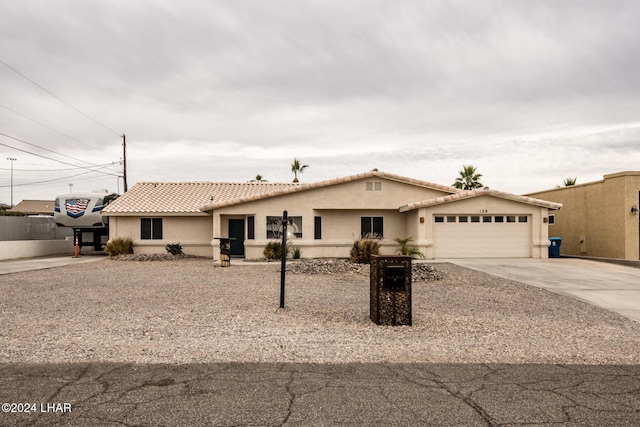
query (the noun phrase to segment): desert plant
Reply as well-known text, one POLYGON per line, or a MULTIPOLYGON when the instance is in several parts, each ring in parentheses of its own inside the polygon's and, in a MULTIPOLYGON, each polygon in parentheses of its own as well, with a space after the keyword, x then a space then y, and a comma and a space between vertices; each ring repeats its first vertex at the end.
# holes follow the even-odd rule
POLYGON ((350 252, 350 258, 352 262, 364 264, 371 262, 371 255, 378 255, 381 245, 381 236, 375 233, 365 233, 361 238, 354 242, 353 246, 350 252))
MULTIPOLYGON (((273 240, 268 243, 265 247, 263 254, 265 258, 273 260, 281 259, 282 255, 282 242, 278 240, 273 240)), ((289 250, 287 247, 287 253, 289 250)))
POLYGON ((407 238, 397 238, 393 240, 401 246, 396 252, 398 254, 413 257, 411 258, 418 257, 424 259, 424 255, 419 251, 417 247, 410 245, 413 240, 412 236, 407 238))
POLYGON ((165 248, 167 252, 173 255, 184 255, 181 244, 179 243, 175 243, 177 244, 166 244, 165 248))
POLYGON ((298 172, 302 173, 308 166, 309 165, 301 165, 299 160, 295 157, 294 160, 292 164, 291 165, 291 170, 294 174, 294 178, 293 182, 295 183, 299 182, 297 176, 298 172))
POLYGON ((133 242, 132 238, 117 238, 109 240, 105 247, 105 251, 110 257, 121 255, 129 254, 133 254, 133 242))
POLYGON ((483 175, 478 173, 476 168, 472 165, 463 165, 463 169, 459 172, 459 176, 452 185, 454 187, 460 189, 467 190, 479 188, 484 187, 480 180, 483 175))
POLYGON ((292 249, 292 258, 295 259, 300 259, 301 257, 301 249, 296 247, 292 249))

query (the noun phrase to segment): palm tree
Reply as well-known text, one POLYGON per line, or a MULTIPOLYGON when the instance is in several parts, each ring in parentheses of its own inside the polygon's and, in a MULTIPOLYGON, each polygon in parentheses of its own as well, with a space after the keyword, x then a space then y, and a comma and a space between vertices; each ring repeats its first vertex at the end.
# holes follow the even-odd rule
POLYGON ((425 259, 424 255, 420 252, 418 248, 410 244, 413 240, 412 236, 407 238, 397 238, 393 240, 401 246, 395 253, 398 254, 407 256, 411 256, 413 258, 417 257, 425 259))
POLYGON ((304 169, 308 167, 308 165, 300 165, 300 161, 296 158, 294 158, 294 160, 292 164, 291 165, 291 170, 294 174, 294 178, 293 182, 295 183, 299 182, 297 176, 298 171, 299 172, 301 173, 305 170, 304 169))
POLYGON ((452 186, 456 188, 466 190, 480 188, 484 186, 480 181, 482 174, 477 173, 477 169, 472 165, 463 165, 463 169, 459 172, 460 176, 456 179, 452 186))
POLYGON ((572 178, 569 177, 564 179, 563 184, 565 187, 575 185, 578 177, 572 178))

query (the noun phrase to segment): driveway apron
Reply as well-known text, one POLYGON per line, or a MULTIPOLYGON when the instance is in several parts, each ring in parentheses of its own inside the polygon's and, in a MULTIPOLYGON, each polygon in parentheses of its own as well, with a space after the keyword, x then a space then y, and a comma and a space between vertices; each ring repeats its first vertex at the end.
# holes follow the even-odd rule
POLYGON ((560 294, 569 296, 618 313, 633 320, 640 322, 640 269, 621 265, 571 258, 554 258, 552 259, 457 259, 448 261, 455 264, 541 288, 560 294))

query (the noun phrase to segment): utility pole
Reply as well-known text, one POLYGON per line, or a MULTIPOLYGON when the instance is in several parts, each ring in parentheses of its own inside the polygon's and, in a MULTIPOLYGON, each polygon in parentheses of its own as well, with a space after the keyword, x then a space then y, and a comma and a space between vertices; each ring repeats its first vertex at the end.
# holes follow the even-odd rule
POLYGON ((125 194, 128 191, 127 178, 126 153, 126 135, 124 134, 122 135, 123 141, 123 174, 124 186, 124 190, 125 194))
POLYGON ((12 157, 8 157, 7 160, 9 160, 11 163, 11 176, 10 180, 11 190, 11 206, 13 209, 14 204, 13 203, 13 162, 17 160, 17 159, 12 157))

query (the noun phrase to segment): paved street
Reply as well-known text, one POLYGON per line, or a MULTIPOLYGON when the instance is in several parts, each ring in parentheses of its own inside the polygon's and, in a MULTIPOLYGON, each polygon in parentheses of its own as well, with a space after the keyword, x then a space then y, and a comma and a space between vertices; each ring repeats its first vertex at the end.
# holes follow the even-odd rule
POLYGON ((0 365, 0 375, 5 386, 0 391, 0 402, 4 404, 0 419, 1 426, 123 426, 251 426, 392 425, 403 426, 453 425, 476 426, 519 425, 632 426, 640 424, 640 366, 531 365, 363 364, 326 365, 310 364, 215 364, 193 365, 128 365, 108 364, 29 365, 0 365), (32 413, 11 413, 11 403, 25 404, 32 413))
POLYGON ((619 313, 629 318, 640 322, 640 268, 573 258, 557 258, 553 259, 464 259, 450 260, 452 263, 549 290, 564 295, 570 296, 619 313))

